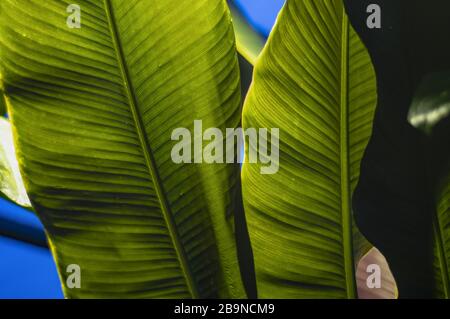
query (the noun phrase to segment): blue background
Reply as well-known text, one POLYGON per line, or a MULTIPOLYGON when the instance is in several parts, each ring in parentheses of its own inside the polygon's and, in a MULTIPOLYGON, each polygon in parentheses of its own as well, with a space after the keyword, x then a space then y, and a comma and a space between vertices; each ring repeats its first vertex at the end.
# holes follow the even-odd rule
POLYGON ((31 212, 0 198, 0 235, 0 269, 0 298, 63 298, 60 283, 52 257, 48 248, 44 247, 45 243, 45 235, 41 224, 35 215, 31 212))
MULTIPOLYGON (((53 259, 46 245, 44 231, 39 221, 33 213, 0 198, 0 298, 63 298, 61 287, 53 259)), ((234 0, 236 5, 256 31, 267 37, 279 11, 285 0, 234 0)))
POLYGON ((234 2, 243 14, 246 19, 253 27, 257 31, 267 38, 275 21, 279 11, 282 7, 285 1, 286 0, 234 0, 234 2))

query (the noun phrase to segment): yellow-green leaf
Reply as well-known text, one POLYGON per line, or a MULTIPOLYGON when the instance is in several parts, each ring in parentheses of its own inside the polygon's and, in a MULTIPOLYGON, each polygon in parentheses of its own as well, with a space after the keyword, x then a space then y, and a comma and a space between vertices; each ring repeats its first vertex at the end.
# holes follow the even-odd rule
MULTIPOLYGON (((367 250, 367 246, 354 243, 351 203, 352 193, 358 181, 361 158, 370 136, 376 101, 376 84, 374 71, 367 51, 349 24, 341 1, 313 0, 288 0, 279 17, 267 44, 255 67, 254 81, 244 106, 243 124, 245 128, 280 128, 279 172, 272 175, 260 175, 260 165, 244 163, 242 178, 245 209, 254 253, 259 297, 268 298, 355 298, 357 294, 355 280, 355 257, 362 255, 356 248, 367 250)), ((256 146, 247 144, 246 151, 256 146)))
POLYGON ((167 0, 78 0, 75 6, 69 6, 73 1, 49 0, 1 0, 0 5, 0 69, 14 129, 19 161, 27 190, 34 207, 45 226, 62 281, 66 297, 128 297, 176 298, 207 297, 244 297, 244 293, 237 261, 233 230, 234 196, 239 179, 239 167, 225 164, 176 164, 171 160, 172 133, 175 128, 192 128, 194 120, 202 120, 204 127, 233 128, 238 126, 240 121, 239 71, 230 14, 224 0, 201 0, 189 1, 167 0), (79 265, 81 270, 81 287, 70 289, 74 281, 71 265, 79 265), (80 29, 76 27, 78 12, 81 19, 80 29))

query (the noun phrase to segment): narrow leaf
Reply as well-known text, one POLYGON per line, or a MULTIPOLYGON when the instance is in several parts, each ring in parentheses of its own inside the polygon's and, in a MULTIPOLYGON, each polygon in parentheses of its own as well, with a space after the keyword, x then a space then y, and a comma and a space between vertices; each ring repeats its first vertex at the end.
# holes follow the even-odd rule
MULTIPOLYGON (((367 52, 359 39, 349 25, 341 1, 288 0, 279 17, 267 44, 255 67, 254 81, 244 106, 244 128, 280 128, 279 171, 271 175, 262 175, 260 170, 265 164, 244 163, 242 177, 245 208, 254 252, 259 296, 265 298, 355 298, 357 294, 355 280, 355 265, 363 252, 353 250, 357 248, 367 251, 367 246, 353 241, 355 231, 352 220, 351 196, 358 180, 360 161, 370 136, 376 101, 375 75, 367 52)), ((246 157, 251 152, 261 152, 254 143, 246 143, 246 157)))

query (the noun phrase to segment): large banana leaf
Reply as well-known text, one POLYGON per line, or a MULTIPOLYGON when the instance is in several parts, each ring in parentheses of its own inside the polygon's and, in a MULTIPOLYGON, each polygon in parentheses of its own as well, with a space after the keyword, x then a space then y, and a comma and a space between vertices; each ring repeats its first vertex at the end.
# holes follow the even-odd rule
POLYGON ((230 16, 224 0, 181 1, 177 0, 131 0, 77 0, 81 10, 81 29, 66 26, 68 0, 1 0, 0 5, 0 72, 14 129, 19 162, 29 196, 46 229, 67 297, 244 297, 238 266, 233 232, 234 192, 239 181, 239 167, 223 164, 175 164, 171 159, 171 132, 178 127, 192 128, 194 119, 203 120, 204 127, 235 128, 240 122, 239 71, 230 16), (71 273, 66 271, 72 263, 81 267, 81 288, 69 289, 65 281, 71 273))
POLYGON ((435 297, 440 298, 450 299, 450 173, 447 172, 447 176, 444 176, 442 189, 438 195, 438 200, 437 204, 436 217, 434 221, 434 250, 435 254, 434 265, 434 271, 436 283, 435 286, 435 297))
MULTIPOLYGON (((349 24, 341 1, 315 0, 288 0, 255 68, 254 82, 244 106, 244 128, 280 128, 279 172, 272 175, 260 175, 261 164, 244 164, 242 176, 244 202, 255 259, 259 297, 312 298, 352 298, 357 296, 354 265, 358 258, 368 248, 354 241, 352 221, 351 194, 358 181, 360 162, 370 135, 376 100, 375 74, 367 52, 349 24)), ((257 146, 247 144, 246 151, 257 146)))

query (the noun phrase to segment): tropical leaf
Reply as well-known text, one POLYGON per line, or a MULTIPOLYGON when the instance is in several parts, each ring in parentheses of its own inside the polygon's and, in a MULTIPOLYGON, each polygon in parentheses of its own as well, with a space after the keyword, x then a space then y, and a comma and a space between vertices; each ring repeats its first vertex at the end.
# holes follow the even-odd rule
POLYGON ((11 126, 8 120, 0 117, 0 195, 6 196, 6 198, 11 200, 21 206, 30 207, 31 205, 27 195, 19 169, 19 165, 15 155, 11 126))
POLYGON ((77 11, 65 12, 71 1, 1 0, 0 5, 0 71, 14 129, 18 156, 27 190, 34 207, 45 226, 67 297, 163 297, 167 298, 212 297, 245 297, 237 262, 233 230, 234 194, 239 182, 239 167, 225 164, 175 164, 170 157, 172 147, 171 134, 175 128, 192 128, 194 120, 202 120, 204 127, 235 128, 240 122, 239 70, 230 15, 224 0, 177 1, 173 0, 123 1, 115 0, 95 1, 81 0, 77 2, 81 10, 81 28, 68 28, 67 17, 77 11), (72 263, 81 267, 81 289, 71 289, 65 284, 70 274, 66 270, 72 263))
MULTIPOLYGON (((355 265, 357 257, 368 251, 366 245, 354 241, 354 230, 352 221, 351 194, 358 181, 360 162, 370 136, 376 101, 375 75, 367 51, 349 24, 341 1, 309 0, 288 0, 280 15, 266 46, 255 67, 254 81, 244 106, 244 128, 280 128, 279 171, 275 174, 261 175, 260 168, 265 164, 254 164, 244 163, 242 176, 244 203, 255 260, 259 296, 265 298, 353 298, 357 296, 355 280, 355 265)), ((256 151, 257 145, 246 143, 246 158, 250 151, 256 151)))
POLYGON ((447 175, 443 180, 442 188, 438 196, 436 215, 434 222, 434 254, 435 258, 434 261, 435 287, 435 297, 440 298, 450 299, 450 174, 447 173, 447 175))

